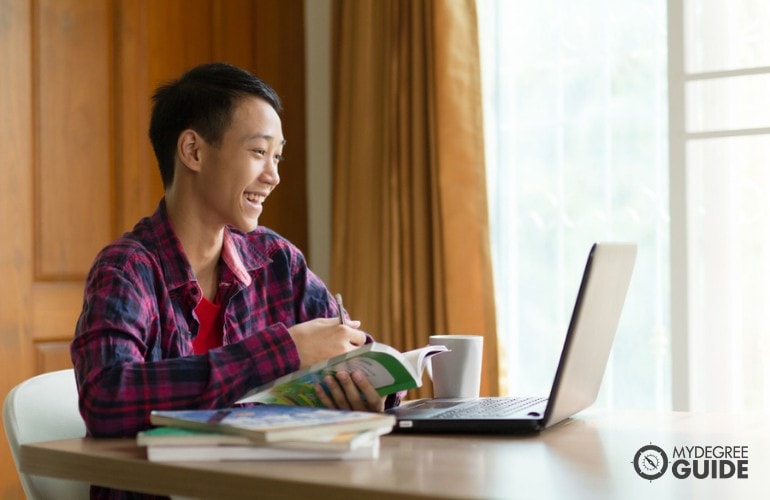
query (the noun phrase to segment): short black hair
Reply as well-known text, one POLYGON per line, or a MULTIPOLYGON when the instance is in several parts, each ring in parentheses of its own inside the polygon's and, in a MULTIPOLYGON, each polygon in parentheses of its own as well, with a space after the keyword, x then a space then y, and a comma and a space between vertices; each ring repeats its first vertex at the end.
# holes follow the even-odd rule
POLYGON ((173 183, 176 147, 179 136, 184 130, 191 129, 196 131, 210 144, 218 145, 230 124, 235 104, 238 100, 247 96, 256 96, 268 102, 277 112, 281 112, 281 101, 274 89, 248 71, 226 63, 217 62, 204 64, 191 69, 176 80, 164 84, 157 89, 153 96, 153 105, 149 131, 150 138, 158 163, 164 187, 168 188, 173 183))

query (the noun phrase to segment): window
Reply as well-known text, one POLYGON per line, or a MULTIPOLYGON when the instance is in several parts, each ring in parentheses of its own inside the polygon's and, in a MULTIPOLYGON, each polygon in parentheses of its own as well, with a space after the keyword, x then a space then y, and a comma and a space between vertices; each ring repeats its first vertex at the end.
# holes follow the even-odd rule
POLYGON ((592 240, 632 240, 640 244, 637 265, 598 405, 709 411, 770 409, 770 312, 770 58, 770 3, 763 0, 634 0, 570 2, 566 1, 479 0, 491 221, 501 343, 507 363, 506 378, 510 392, 543 392, 550 384, 588 246, 592 240))
POLYGON ((594 240, 638 242, 637 264, 598 405, 623 407, 670 408, 671 385, 668 170, 666 3, 662 0, 570 1, 479 0, 492 246, 496 285, 499 336, 505 360, 505 380, 508 393, 544 393, 550 389, 588 251, 594 240))
POLYGON ((670 0, 672 26, 683 26, 683 33, 671 37, 670 88, 673 96, 671 108, 671 195, 682 201, 671 210, 672 224, 680 228, 681 237, 672 241, 673 262, 684 271, 679 282, 673 281, 683 301, 674 311, 673 323, 682 325, 684 341, 675 352, 675 404, 697 411, 725 409, 770 410, 770 368, 764 360, 770 358, 770 131, 770 4, 765 0, 670 0))

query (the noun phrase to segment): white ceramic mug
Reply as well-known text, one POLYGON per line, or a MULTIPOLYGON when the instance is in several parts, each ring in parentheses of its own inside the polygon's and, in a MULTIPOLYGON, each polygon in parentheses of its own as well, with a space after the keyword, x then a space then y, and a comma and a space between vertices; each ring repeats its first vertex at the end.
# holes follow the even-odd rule
POLYGON ((429 345, 445 345, 451 352, 442 353, 431 358, 431 376, 433 383, 434 398, 475 398, 479 396, 482 363, 483 337, 479 335, 433 335, 429 337, 429 345))

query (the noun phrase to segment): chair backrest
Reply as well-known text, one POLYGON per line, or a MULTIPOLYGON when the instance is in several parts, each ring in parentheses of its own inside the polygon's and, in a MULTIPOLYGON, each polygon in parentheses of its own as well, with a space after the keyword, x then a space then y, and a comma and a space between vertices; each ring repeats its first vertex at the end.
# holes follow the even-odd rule
MULTIPOLYGON (((79 414, 77 389, 73 369, 69 369, 42 374, 31 378, 14 387, 6 397, 3 407, 3 418, 4 426, 17 470, 19 465, 19 448, 22 444, 60 439, 83 437, 86 431, 84 422, 79 414)), ((89 485, 79 482, 29 475, 19 471, 19 476, 28 499, 89 499, 89 485)))

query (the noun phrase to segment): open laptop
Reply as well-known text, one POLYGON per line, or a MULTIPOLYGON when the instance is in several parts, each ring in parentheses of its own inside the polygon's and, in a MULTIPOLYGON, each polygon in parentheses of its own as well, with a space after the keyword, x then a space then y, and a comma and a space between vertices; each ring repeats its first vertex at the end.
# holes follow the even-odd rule
POLYGON ((560 422, 593 404, 598 394, 629 285, 636 257, 636 245, 623 243, 595 243, 590 250, 550 395, 546 397, 501 397, 462 399, 423 399, 404 404, 388 411, 398 419, 393 432, 434 433, 512 434, 539 431, 560 422))

